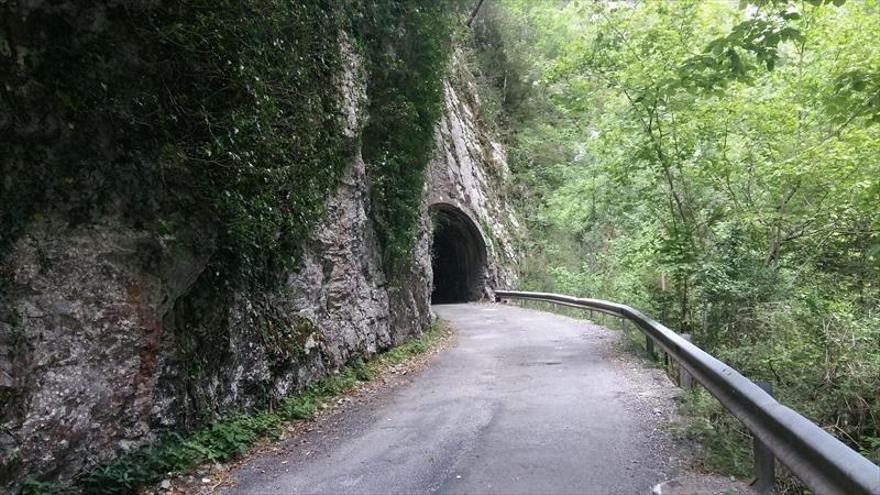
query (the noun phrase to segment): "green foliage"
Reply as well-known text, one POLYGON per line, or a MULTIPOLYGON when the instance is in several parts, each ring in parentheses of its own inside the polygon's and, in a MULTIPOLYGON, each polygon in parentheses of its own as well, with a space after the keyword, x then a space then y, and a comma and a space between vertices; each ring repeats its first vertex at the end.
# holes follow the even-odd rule
MULTIPOLYGON (((535 2, 508 0, 490 5, 477 29, 475 61, 508 127, 511 168, 524 189, 522 209, 532 234, 524 281, 525 288, 616 300, 642 308, 679 331, 692 333, 697 343, 752 378, 772 381, 781 400, 829 429, 842 440, 878 459, 874 446, 880 430, 880 323, 880 131, 877 124, 880 13, 875 2, 763 2, 741 8, 726 2, 535 2), (502 51, 505 57, 486 64, 479 52, 502 51)), ((714 427, 704 431, 717 458, 708 463, 741 474, 741 429, 703 406, 694 409, 714 427)))
POLYGON ((697 388, 685 396, 679 407, 679 411, 684 418, 673 426, 673 435, 680 438, 699 442, 705 449, 706 456, 701 462, 706 470, 723 472, 742 478, 748 478, 752 473, 752 438, 747 429, 726 411, 716 399, 702 389, 697 388))
POLYGON ((194 239, 193 244, 204 249, 216 246, 209 272, 217 274, 216 284, 265 285, 275 280, 281 268, 294 266, 302 239, 321 216, 323 206, 353 154, 355 141, 343 134, 341 83, 343 68, 340 36, 347 31, 366 59, 369 115, 363 134, 363 150, 373 184, 373 213, 388 260, 406 261, 413 239, 426 166, 431 152, 434 127, 442 109, 443 86, 456 9, 441 2, 418 4, 400 1, 190 1, 126 4, 115 2, 3 3, 0 15, 13 20, 0 30, 0 141, 5 151, 1 164, 4 180, 0 185, 0 252, 7 248, 35 216, 57 215, 75 225, 105 215, 121 215, 135 225, 166 235, 177 235, 195 221, 217 237, 194 239))
POLYGON ((869 124, 880 124, 880 66, 856 68, 843 73, 836 78, 836 92, 828 96, 825 102, 832 114, 836 116, 839 123, 845 123, 849 120, 859 117, 865 117, 869 124))
POLYGON ((757 10, 747 19, 734 26, 729 33, 708 43, 702 54, 688 59, 681 66, 679 77, 683 83, 706 89, 712 89, 725 83, 728 79, 748 81, 750 72, 754 72, 761 64, 771 71, 780 59, 779 46, 787 42, 803 43, 805 38, 801 31, 789 23, 802 18, 801 13, 785 4, 776 6, 772 1, 767 4, 782 9, 775 12, 767 13, 757 10))
POLYGON ((367 90, 369 119, 363 133, 363 153, 372 182, 373 217, 384 249, 386 270, 392 275, 408 264, 415 236, 427 165, 432 152, 435 127, 443 108, 443 76, 447 73, 454 10, 442 2, 400 2, 366 1, 363 16, 354 24, 364 47, 371 76, 367 90))
POLYGON ((3 75, 0 135, 4 147, 2 197, 2 244, 5 248, 35 214, 58 214, 74 225, 104 214, 123 215, 134 224, 165 234, 175 234, 192 222, 210 225, 217 234, 211 268, 227 282, 259 282, 272 278, 277 267, 292 264, 299 241, 320 216, 323 204, 351 153, 340 122, 341 94, 334 82, 342 71, 338 36, 344 26, 338 9, 325 2, 246 1, 151 2, 132 4, 105 2, 50 4, 4 3, 1 15, 21 22, 9 23, 0 34, 9 55, 0 58, 0 71, 3 75))

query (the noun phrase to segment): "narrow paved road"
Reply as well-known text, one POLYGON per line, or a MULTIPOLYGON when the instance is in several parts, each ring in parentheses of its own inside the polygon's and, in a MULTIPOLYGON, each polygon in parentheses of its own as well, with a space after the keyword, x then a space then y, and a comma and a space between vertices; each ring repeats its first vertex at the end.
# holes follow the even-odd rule
POLYGON ((457 343, 437 356, 426 370, 371 404, 346 412, 332 432, 315 434, 283 455, 261 455, 232 473, 237 483, 227 491, 236 494, 383 494, 387 493, 608 494, 648 494, 652 485, 670 477, 669 446, 656 426, 662 413, 651 401, 651 390, 671 389, 671 385, 614 356, 612 345, 619 334, 585 322, 541 312, 496 304, 437 305, 434 310, 457 330, 457 343))

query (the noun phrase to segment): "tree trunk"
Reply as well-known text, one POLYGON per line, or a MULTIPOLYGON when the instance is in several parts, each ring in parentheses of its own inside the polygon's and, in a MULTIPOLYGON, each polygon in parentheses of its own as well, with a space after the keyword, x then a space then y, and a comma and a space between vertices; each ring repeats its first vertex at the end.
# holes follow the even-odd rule
POLYGON ((466 24, 469 29, 472 25, 472 23, 484 1, 485 0, 477 0, 477 2, 471 12, 466 24))

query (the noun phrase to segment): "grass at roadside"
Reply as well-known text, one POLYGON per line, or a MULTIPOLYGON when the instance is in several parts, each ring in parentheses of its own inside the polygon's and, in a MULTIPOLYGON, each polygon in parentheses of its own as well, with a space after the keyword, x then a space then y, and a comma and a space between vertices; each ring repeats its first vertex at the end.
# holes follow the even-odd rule
POLYGON ((751 478, 752 471, 751 437, 746 428, 734 417, 710 394, 699 387, 682 395, 678 410, 681 417, 669 428, 674 437, 695 442, 702 446, 702 453, 696 461, 700 470, 728 475, 743 479, 751 478))
POLYGON ((369 381, 390 367, 401 364, 438 347, 451 334, 448 326, 440 321, 419 337, 379 354, 368 360, 356 359, 337 374, 314 383, 299 394, 285 398, 274 409, 244 414, 232 415, 185 436, 172 435, 123 455, 110 463, 97 465, 78 476, 74 488, 66 487, 32 478, 26 481, 21 492, 23 495, 44 494, 62 495, 81 493, 103 495, 136 493, 140 488, 158 483, 170 473, 182 473, 189 472, 206 463, 225 462, 242 456, 260 441, 276 439, 285 426, 297 421, 310 419, 327 404, 331 404, 340 396, 352 390, 361 382, 369 381))

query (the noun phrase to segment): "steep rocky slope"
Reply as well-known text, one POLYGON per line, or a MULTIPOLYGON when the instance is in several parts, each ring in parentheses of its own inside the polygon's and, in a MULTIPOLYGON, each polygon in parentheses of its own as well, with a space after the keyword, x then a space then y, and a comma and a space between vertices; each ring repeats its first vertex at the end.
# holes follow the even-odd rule
MULTIPOLYGON (((480 106, 477 89, 465 66, 462 53, 455 53, 452 62, 452 76, 444 82, 445 110, 439 122, 434 155, 429 169, 428 186, 428 200, 431 205, 448 204, 462 211, 475 222, 486 245, 488 258, 487 263, 486 288, 510 287, 516 277, 516 256, 515 245, 521 228, 507 195, 510 174, 504 149, 480 117, 480 106)), ((485 294, 491 298, 491 290, 485 294)))
MULTIPOLYGON (((210 261, 218 250, 218 235, 212 226, 194 222, 165 235, 106 212, 77 224, 52 212, 33 216, 0 261, 0 486, 12 487, 29 474, 68 481, 92 463, 104 462, 167 431, 184 431, 204 424, 225 413, 265 407, 346 365, 351 359, 373 355, 420 333, 430 323, 432 212, 437 203, 456 205, 477 225, 488 250, 481 294, 491 296, 493 287, 510 284, 515 276, 513 241, 518 224, 502 196, 507 173, 503 151, 475 119, 478 103, 469 85, 444 83, 443 116, 436 127, 435 149, 423 183, 421 205, 410 258, 389 276, 386 257, 373 216, 371 165, 361 157, 359 135, 370 115, 366 109, 368 77, 362 56, 343 36, 340 43, 344 69, 333 82, 343 96, 343 135, 355 150, 324 206, 322 219, 299 244, 296 265, 276 271, 280 283, 258 289, 233 286, 220 290, 210 261)), ((452 71, 464 71, 460 64, 452 63, 452 71)))

